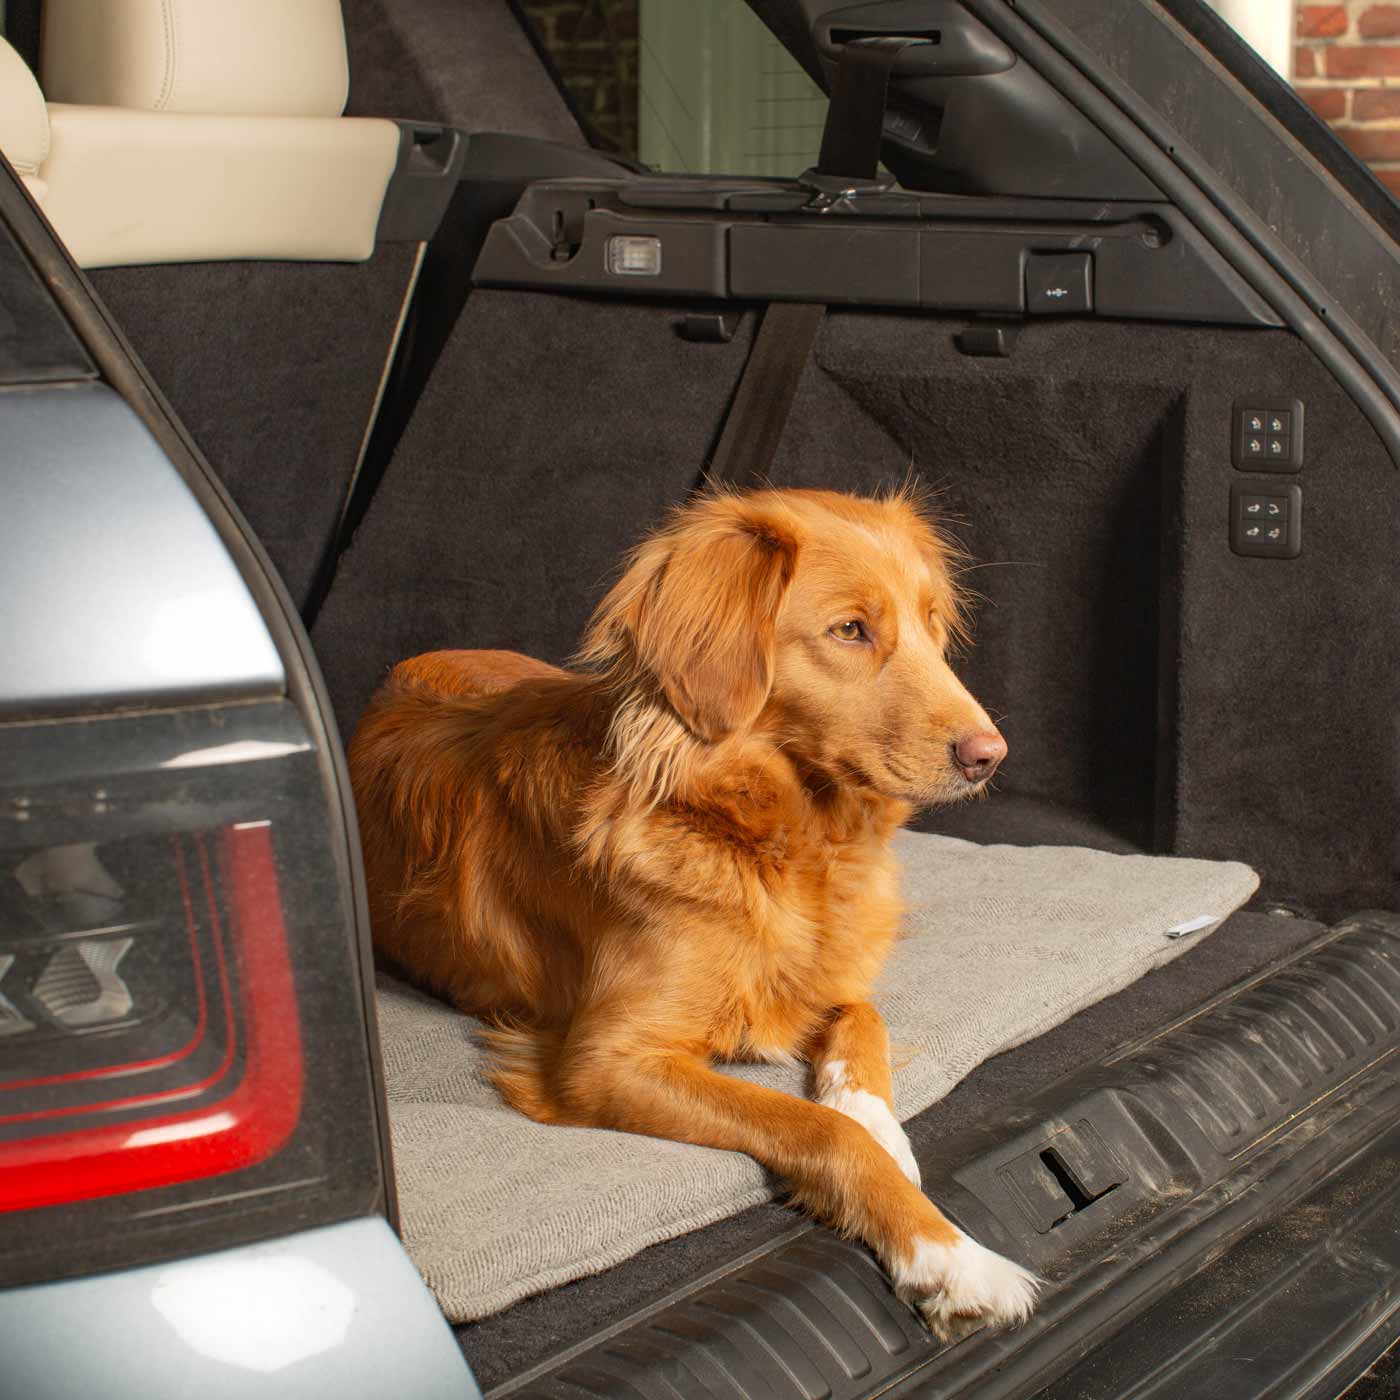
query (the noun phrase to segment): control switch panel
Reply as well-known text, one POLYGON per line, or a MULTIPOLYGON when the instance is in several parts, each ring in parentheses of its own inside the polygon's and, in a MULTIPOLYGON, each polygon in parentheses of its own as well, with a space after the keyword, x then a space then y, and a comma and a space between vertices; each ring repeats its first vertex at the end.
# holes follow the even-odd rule
POLYGON ((1294 472, 1303 466, 1303 443, 1304 415, 1302 402, 1295 400, 1282 400, 1262 397, 1238 400, 1234 406, 1232 429, 1232 460, 1235 467, 1244 470, 1275 472, 1294 472))
POLYGON ((1302 495, 1298 484, 1261 482, 1237 482, 1232 486, 1230 508, 1231 515, 1230 534, 1231 549, 1238 555, 1277 558, 1296 558, 1301 551, 1302 495))

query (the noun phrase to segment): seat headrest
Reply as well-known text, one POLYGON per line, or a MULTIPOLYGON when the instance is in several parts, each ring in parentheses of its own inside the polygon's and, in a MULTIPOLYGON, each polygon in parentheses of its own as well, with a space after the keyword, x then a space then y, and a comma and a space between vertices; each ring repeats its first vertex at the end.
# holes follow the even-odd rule
POLYGON ((347 49, 340 0, 45 0, 41 44, 42 88, 50 101, 170 112, 234 115, 339 116, 345 107, 348 85, 347 49))
POLYGON ((0 149, 21 177, 37 196, 44 192, 38 173, 48 156, 50 144, 50 123, 43 93, 28 66, 13 47, 0 36, 0 149))

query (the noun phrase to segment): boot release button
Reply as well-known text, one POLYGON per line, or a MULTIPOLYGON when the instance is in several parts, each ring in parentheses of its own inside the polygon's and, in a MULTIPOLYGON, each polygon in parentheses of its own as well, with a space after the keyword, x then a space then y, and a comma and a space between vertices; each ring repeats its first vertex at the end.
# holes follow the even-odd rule
POLYGON ((1034 314, 1090 313, 1093 308, 1093 261, 1090 253, 1040 254, 1028 254, 1026 261, 1026 298, 1028 311, 1034 314))

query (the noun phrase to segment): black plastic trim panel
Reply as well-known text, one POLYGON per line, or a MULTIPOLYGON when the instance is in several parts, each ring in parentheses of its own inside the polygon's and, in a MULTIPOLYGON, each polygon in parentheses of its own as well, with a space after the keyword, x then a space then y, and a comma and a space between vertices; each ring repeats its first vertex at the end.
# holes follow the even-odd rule
MULTIPOLYGON (((952 1139, 925 1184, 950 1215, 984 1241, 1035 1268, 1049 1281, 1040 1312, 1016 1333, 976 1335, 952 1347, 939 1347, 896 1297, 868 1251, 804 1224, 491 1393, 528 1400, 577 1400, 580 1395, 763 1397, 821 1400, 882 1394, 969 1396, 993 1400, 1034 1394, 1230 1250, 1319 1190, 1362 1153, 1391 1154, 1400 1143, 1400 1088, 1392 1069, 1400 1043, 1400 914, 1370 913, 1347 919, 1297 955, 1045 1091, 997 1124, 952 1139), (1104 1188, 1098 1198, 1035 1218, 1019 1185, 1039 1153, 1052 1150, 1104 1188)), ((1316 1327, 1345 1333, 1359 1296, 1352 1286, 1312 1300, 1316 1327), (1327 1296, 1348 1316, 1327 1313, 1327 1296)), ((1352 1194, 1350 1209, 1329 1216, 1336 1234, 1361 1230, 1368 1211, 1400 1209, 1352 1194)), ((1390 1316, 1400 1284, 1377 1284, 1368 1337, 1390 1316)), ((1048 1198, 1065 1179, 1064 1168, 1038 1185, 1048 1198)))
POLYGON ((930 41, 904 50, 894 64, 883 124, 884 165, 909 188, 1092 199, 1159 200, 1162 194, 1143 170, 1031 66, 1017 61, 1014 51, 956 0, 865 0, 817 16, 812 28, 830 92, 835 90, 837 66, 846 63, 847 44, 880 36, 917 36, 930 41))
MULTIPOLYGON (((1137 160, 1194 226, 1315 353, 1372 424, 1395 465, 1400 465, 1400 373, 1312 270, 1282 240, 1275 226, 1287 223, 1279 212, 1266 223, 1157 109, 1147 103, 1057 17, 1051 18, 1046 0, 1021 0, 1014 10, 1000 0, 962 0, 980 18, 1137 160)), ((1144 44, 1138 55, 1144 72, 1168 72, 1178 92, 1194 94, 1198 87, 1175 68, 1159 45, 1144 44)), ((1308 194, 1321 208, 1347 210, 1345 191, 1315 166, 1308 194)), ((1095 16, 1151 13, 1156 7, 1142 0, 1094 9, 1095 16)), ((1239 106, 1226 104, 1217 128, 1233 142, 1239 127, 1239 106)), ((1398 259, 1396 248, 1378 243, 1387 277, 1393 280, 1398 259)), ((1218 157, 1231 168, 1245 164, 1233 146, 1218 157)), ((1328 277, 1334 281, 1345 264, 1331 258, 1328 277)), ((1084 0, 1054 0, 1057 9, 1070 10, 1084 0)), ((1260 167, 1272 173, 1270 153, 1259 151, 1260 167)), ((1272 209, 1280 209, 1275 188, 1272 209)), ((1190 102, 1179 103, 1189 115, 1190 102)))
POLYGON ((1091 258, 1093 313, 1101 316, 1258 326, 1281 325, 1270 309, 1170 205, 1005 198, 966 199, 901 192, 870 195, 818 213, 811 193, 790 182, 575 180, 539 181, 526 191, 510 217, 493 224, 475 266, 474 279, 479 285, 599 292, 620 296, 694 296, 710 300, 793 301, 949 310, 1017 316, 1037 310, 1026 297, 1026 264, 1037 254, 1075 251, 1091 258), (610 240, 620 236, 658 240, 661 260, 656 276, 614 271, 608 255, 610 240))
POLYGON ((1233 213, 1247 211, 1258 229, 1325 283, 1332 315, 1340 304, 1391 360, 1400 348, 1396 327, 1394 282, 1400 210, 1376 179, 1299 97, 1203 0, 1123 0, 1108 6, 1100 0, 1020 0, 1015 13, 1043 32, 1107 90, 1121 89, 1153 114, 1149 129, 1220 205, 1233 213))
POLYGON ((467 134, 455 128, 432 123, 399 121, 400 141, 396 166, 383 197, 375 242, 427 242, 437 234, 460 178, 469 140, 467 134))

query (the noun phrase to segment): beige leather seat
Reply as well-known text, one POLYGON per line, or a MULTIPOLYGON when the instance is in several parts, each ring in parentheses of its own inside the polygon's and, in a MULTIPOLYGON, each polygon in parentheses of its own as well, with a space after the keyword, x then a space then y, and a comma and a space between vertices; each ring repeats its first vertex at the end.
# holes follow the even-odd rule
POLYGON ((372 255, 381 206, 400 151, 400 129, 390 121, 342 117, 348 83, 345 35, 339 0, 47 0, 42 17, 42 88, 13 49, 0 40, 0 145, 80 264, 84 267, 242 259, 361 261, 372 255))
POLYGON ((14 48, 0 36, 0 148, 36 200, 42 202, 48 188, 39 173, 49 154, 50 136, 49 116, 42 91, 29 69, 14 48))

